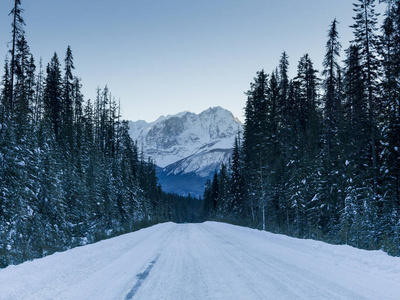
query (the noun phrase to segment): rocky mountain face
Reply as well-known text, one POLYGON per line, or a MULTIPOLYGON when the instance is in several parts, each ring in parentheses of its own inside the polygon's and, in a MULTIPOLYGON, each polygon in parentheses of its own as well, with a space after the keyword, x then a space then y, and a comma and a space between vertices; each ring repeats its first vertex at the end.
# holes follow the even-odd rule
POLYGON ((214 107, 206 110, 199 114, 188 112, 183 112, 170 116, 163 116, 151 123, 143 121, 130 122, 130 133, 132 138, 137 141, 139 149, 143 149, 145 155, 151 157, 156 163, 158 167, 158 176, 164 191, 186 195, 190 193, 194 196, 201 196, 204 190, 204 185, 207 179, 212 178, 215 171, 219 169, 223 162, 228 163, 236 134, 242 131, 242 125, 238 119, 233 116, 231 112, 220 107, 214 107))

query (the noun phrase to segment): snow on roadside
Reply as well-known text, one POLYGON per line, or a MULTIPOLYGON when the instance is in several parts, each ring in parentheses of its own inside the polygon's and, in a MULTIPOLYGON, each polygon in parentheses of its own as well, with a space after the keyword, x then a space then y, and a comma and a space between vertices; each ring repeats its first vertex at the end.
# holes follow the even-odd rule
POLYGON ((235 226, 235 231, 238 231, 248 238, 250 236, 258 239, 263 238, 282 249, 283 248, 294 250, 306 254, 311 255, 315 258, 326 260, 336 265, 341 264, 361 270, 374 273, 386 278, 400 282, 400 257, 393 257, 380 250, 366 250, 360 249, 347 245, 334 245, 323 242, 310 239, 303 239, 295 238, 280 234, 275 234, 258 230, 250 229, 245 227, 237 226, 215 222, 208 222, 217 224, 218 229, 225 228, 227 237, 232 230, 231 226, 235 226))
MULTIPOLYGON (((0 270, 0 300, 39 299, 60 299, 57 294, 64 293, 73 287, 79 286, 83 282, 87 281, 103 270, 117 264, 119 259, 130 252, 134 251, 137 246, 147 243, 147 252, 133 252, 136 256, 137 260, 131 262, 132 277, 143 266, 143 262, 149 261, 154 250, 156 251, 158 241, 165 235, 175 227, 175 223, 160 224, 131 233, 105 240, 92 244, 75 248, 67 251, 55 253, 46 257, 26 262, 17 266, 12 265, 0 270)), ((82 288, 92 289, 96 285, 110 284, 109 289, 113 290, 114 288, 110 283, 110 277, 104 282, 98 282, 82 288)))
MULTIPOLYGON (((291 288, 307 299, 324 291, 329 292, 324 299, 334 299, 335 295, 347 296, 356 295, 361 299, 397 299, 400 294, 400 258, 392 257, 381 251, 366 251, 343 245, 331 245, 319 241, 298 239, 233 225, 215 222, 208 222, 201 224, 184 224, 164 223, 97 243, 80 247, 0 270, 0 300, 39 299, 122 299, 137 285, 138 276, 145 273, 156 260, 161 257, 149 277, 149 286, 163 286, 163 291, 146 290, 145 283, 137 295, 170 295, 172 299, 183 298, 182 292, 198 291, 194 299, 212 299, 231 290, 233 294, 242 295, 252 291, 246 289, 255 283, 236 280, 258 280, 271 287, 257 285, 258 292, 271 292, 275 282, 288 289, 281 291, 289 293, 291 288), (218 278, 226 283, 225 290, 223 286, 215 285, 218 278), (247 273, 249 277, 243 277, 242 272, 247 273), (203 278, 202 283, 197 280, 203 278)), ((273 295, 286 299, 282 293, 273 295)))

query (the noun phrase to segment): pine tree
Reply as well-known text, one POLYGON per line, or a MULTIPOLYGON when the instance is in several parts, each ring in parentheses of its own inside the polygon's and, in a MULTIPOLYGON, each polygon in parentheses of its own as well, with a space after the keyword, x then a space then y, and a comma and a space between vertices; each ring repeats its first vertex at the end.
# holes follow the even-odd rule
POLYGON ((377 196, 378 165, 377 144, 377 129, 376 114, 379 110, 378 100, 376 95, 378 74, 379 64, 377 54, 378 56, 379 42, 376 33, 377 15, 375 12, 374 0, 359 0, 359 3, 354 4, 356 15, 353 19, 355 20, 355 24, 351 26, 354 30, 355 39, 354 42, 360 49, 361 65, 365 82, 365 90, 368 103, 369 132, 371 148, 372 166, 373 197, 377 196))
POLYGON ((6 113, 9 107, 9 105, 11 101, 12 90, 11 81, 10 68, 9 63, 7 58, 5 61, 4 70, 4 74, 2 77, 2 84, 3 88, 2 88, 0 100, 1 109, 0 113, 2 117, 1 121, 3 125, 5 121, 6 115, 6 113))
POLYGON ((317 71, 314 69, 312 61, 306 53, 299 61, 297 76, 294 80, 294 83, 297 90, 296 93, 296 102, 291 105, 293 116, 298 112, 298 118, 299 134, 301 135, 300 140, 304 141, 303 145, 305 151, 301 154, 309 160, 310 156, 315 158, 317 149, 317 143, 314 142, 318 140, 320 127, 319 120, 319 116, 317 110, 319 104, 317 95, 318 93, 318 80, 316 75, 317 71))
POLYGON ((219 203, 218 204, 219 194, 219 177, 217 172, 215 172, 214 175, 211 186, 212 207, 213 214, 216 214, 218 209, 219 203))
POLYGON ((11 93, 9 101, 10 101, 9 106, 11 111, 13 111, 14 102, 14 78, 16 71, 17 67, 16 60, 16 51, 17 43, 24 34, 25 33, 23 27, 25 23, 21 15, 24 10, 20 7, 21 5, 21 0, 14 0, 14 6, 9 15, 13 16, 12 29, 12 49, 10 50, 11 54, 11 78, 10 82, 11 88, 11 93))
POLYGON ((32 123, 36 129, 39 125, 39 120, 40 122, 43 116, 43 92, 44 94, 43 87, 43 79, 44 79, 42 67, 42 61, 40 58, 39 67, 39 72, 36 77, 35 89, 34 96, 34 100, 32 104, 32 123))
POLYGON ((27 126, 30 119, 31 105, 32 107, 34 88, 34 79, 35 65, 26 40, 23 35, 17 42, 17 48, 15 58, 15 62, 16 66, 15 75, 16 82, 14 88, 14 106, 14 110, 13 114, 16 119, 17 123, 20 128, 19 133, 22 133, 27 126))
POLYGON ((217 201, 218 205, 218 210, 217 212, 219 216, 226 215, 228 214, 227 210, 229 198, 229 190, 230 186, 229 181, 229 174, 227 168, 227 166, 223 163, 219 171, 218 182, 218 197, 217 201))
MULTIPOLYGON (((327 162, 330 162, 338 142, 337 138, 341 111, 341 104, 337 89, 338 85, 339 68, 338 59, 340 53, 341 45, 339 41, 339 35, 337 29, 338 22, 335 18, 331 25, 328 35, 328 40, 326 46, 326 52, 323 64, 324 69, 322 73, 325 77, 324 84, 323 84, 325 92, 324 97, 324 137, 326 150, 325 150, 327 162)), ((337 150, 335 154, 338 154, 337 150)))
POLYGON ((279 65, 279 69, 280 85, 279 83, 280 91, 280 95, 278 112, 280 117, 281 131, 280 135, 282 136, 283 148, 284 152, 284 166, 287 162, 287 157, 289 154, 289 110, 288 96, 289 92, 289 84, 288 71, 289 63, 287 54, 283 51, 280 61, 279 65))
POLYGON ((44 97, 44 101, 45 117, 48 121, 52 125, 53 131, 57 139, 60 140, 61 129, 62 123, 62 91, 61 76, 60 65, 58 57, 55 52, 52 58, 46 69, 47 75, 45 82, 44 97))
POLYGON ((339 216, 338 211, 343 210, 344 201, 343 162, 341 157, 343 145, 341 140, 346 133, 343 130, 344 126, 342 116, 343 112, 342 105, 342 87, 341 70, 338 62, 341 46, 337 29, 337 23, 336 18, 332 23, 328 35, 328 40, 326 46, 326 52, 323 64, 324 69, 322 74, 325 76, 323 83, 324 91, 323 102, 324 100, 323 115, 323 136, 322 140, 323 146, 316 173, 321 174, 318 179, 317 190, 318 199, 327 203, 326 207, 331 209, 322 210, 314 209, 314 217, 320 219, 325 226, 321 226, 326 230, 330 230, 332 233, 338 230, 339 216), (319 215, 315 216, 315 211, 319 215))
POLYGON ((380 156, 382 159, 381 173, 382 187, 385 192, 382 202, 382 218, 380 218, 380 227, 384 236, 383 241, 385 251, 394 254, 400 254, 400 228, 399 224, 400 216, 400 157, 399 153, 400 145, 400 107, 399 103, 400 91, 400 0, 388 2, 382 29, 381 41, 382 45, 381 54, 383 58, 382 64, 383 68, 382 88, 383 94, 382 100, 383 114, 380 122, 384 124, 382 128, 382 150, 380 156))
POLYGON ((209 219, 212 213, 212 205, 213 207, 212 198, 212 187, 211 180, 209 179, 206 180, 205 187, 203 197, 203 212, 204 220, 205 220, 209 219))
POLYGON ((65 72, 62 89, 62 108, 61 106, 62 114, 62 122, 61 120, 62 128, 62 138, 65 142, 65 145, 69 151, 73 146, 73 121, 74 119, 73 112, 74 114, 73 107, 74 78, 72 72, 74 68, 72 52, 70 46, 68 46, 65 57, 65 67, 64 65, 65 72))
MULTIPOLYGON (((353 212, 352 218, 354 224, 342 224, 342 227, 350 226, 348 230, 356 235, 357 247, 363 246, 358 242, 362 239, 361 232, 366 233, 368 229, 361 226, 366 223, 368 212, 365 208, 371 208, 370 203, 372 192, 372 187, 369 174, 368 164, 371 159, 370 150, 369 120, 368 115, 365 87, 360 51, 358 46, 352 45, 346 51, 347 57, 345 63, 346 64, 344 81, 345 91, 345 95, 343 107, 344 117, 344 132, 346 132, 341 143, 343 145, 342 154, 344 158, 345 172, 345 203, 342 213, 353 212)), ((343 218, 348 222, 349 218, 343 218)))
POLYGON ((252 84, 250 89, 247 93, 248 97, 245 110, 245 122, 243 136, 243 153, 244 169, 249 196, 248 199, 248 207, 251 213, 251 222, 255 222, 258 199, 260 198, 260 192, 261 188, 258 180, 260 171, 259 166, 265 164, 264 162, 266 147, 266 137, 267 123, 270 106, 268 102, 268 77, 263 70, 257 73, 257 76, 252 84))
POLYGON ((230 187, 229 191, 230 197, 230 201, 228 206, 228 210, 233 219, 236 219, 243 216, 244 208, 244 203, 246 196, 246 190, 244 177, 243 172, 243 166, 241 154, 240 136, 239 135, 235 137, 235 140, 232 155, 230 170, 230 187))
POLYGON ((278 134, 282 149, 281 162, 282 166, 280 172, 281 177, 280 184, 278 188, 278 198, 279 200, 277 206, 278 214, 277 218, 279 223, 283 224, 286 223, 288 229, 289 225, 289 213, 288 209, 289 205, 289 201, 286 190, 288 179, 288 173, 287 169, 290 161, 290 144, 291 126, 290 117, 291 119, 290 110, 290 95, 293 95, 293 86, 290 82, 288 74, 289 62, 289 58, 285 51, 281 56, 278 69, 279 69, 279 79, 280 95, 278 107, 279 123, 279 129, 278 134))

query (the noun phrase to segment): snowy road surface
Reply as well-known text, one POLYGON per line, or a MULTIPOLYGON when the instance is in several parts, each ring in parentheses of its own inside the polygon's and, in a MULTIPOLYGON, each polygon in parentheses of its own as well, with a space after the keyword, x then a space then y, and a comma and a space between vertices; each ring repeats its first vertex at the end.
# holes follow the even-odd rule
POLYGON ((207 222, 202 224, 183 224, 165 223, 91 245, 77 248, 16 266, 10 266, 0 271, 0 299, 157 299, 400 299, 400 258, 393 258, 380 251, 365 251, 346 246, 335 246, 309 240, 301 240, 222 223, 207 222))

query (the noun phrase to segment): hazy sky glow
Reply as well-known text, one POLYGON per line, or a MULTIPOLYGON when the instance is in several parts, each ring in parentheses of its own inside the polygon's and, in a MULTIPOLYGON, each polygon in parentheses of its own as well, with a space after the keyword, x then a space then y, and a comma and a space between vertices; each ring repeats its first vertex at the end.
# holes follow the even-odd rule
MULTIPOLYGON (((68 44, 72 48, 76 69, 74 74, 82 78, 84 99, 94 99, 97 86, 102 88, 107 84, 116 99, 121 99, 124 119, 153 121, 161 115, 173 114, 187 109, 197 113, 211 106, 221 106, 232 111, 242 121, 246 97, 243 92, 247 90, 257 71, 263 68, 269 73, 277 66, 281 53, 285 50, 290 58, 290 74, 294 77, 299 57, 308 52, 316 67, 320 71, 325 48, 327 31, 335 16, 340 23, 339 32, 344 50, 352 38, 352 31, 348 26, 353 23, 352 0, 192 0, 22 0, 28 42, 37 64, 42 56, 44 67, 48 63, 55 50, 63 61, 68 44)), ((6 59, 7 44, 11 39, 11 18, 8 14, 12 7, 14 0, 0 0, 0 60, 6 59)), ((3 63, 0 71, 3 75, 3 63)))

